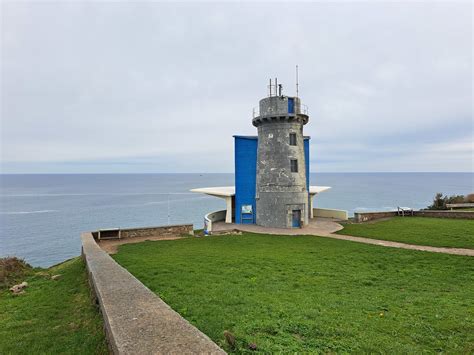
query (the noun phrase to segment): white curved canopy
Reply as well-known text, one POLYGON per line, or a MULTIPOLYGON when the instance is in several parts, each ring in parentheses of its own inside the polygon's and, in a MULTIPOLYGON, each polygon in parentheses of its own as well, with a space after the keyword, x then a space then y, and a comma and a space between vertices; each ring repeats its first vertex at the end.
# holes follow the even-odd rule
POLYGON ((309 194, 312 195, 314 195, 325 191, 331 189, 331 187, 327 186, 310 186, 309 190, 309 194))
POLYGON ((227 197, 234 196, 235 194, 235 186, 226 186, 222 187, 215 187, 197 188, 189 190, 192 192, 201 193, 218 197, 227 197))
MULTIPOLYGON (((235 196, 235 186, 224 186, 222 187, 215 187, 197 188, 189 190, 192 192, 202 193, 213 196, 220 197, 228 197, 235 196)), ((309 195, 314 195, 330 189, 332 187, 324 186, 310 186, 309 191, 309 195)))

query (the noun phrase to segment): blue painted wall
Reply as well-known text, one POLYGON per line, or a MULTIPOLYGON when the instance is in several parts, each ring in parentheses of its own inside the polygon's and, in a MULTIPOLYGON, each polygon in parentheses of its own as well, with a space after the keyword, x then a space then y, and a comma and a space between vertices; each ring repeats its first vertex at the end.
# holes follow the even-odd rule
MULTIPOLYGON (((257 156, 258 138, 255 136, 234 136, 235 168, 235 187, 236 191, 235 198, 235 223, 239 224, 244 223, 255 223, 256 207, 255 197, 256 193, 256 176, 257 156), (241 209, 242 205, 253 205, 253 221, 247 220, 241 221, 241 209)), ((304 148, 306 172, 306 185, 309 192, 310 183, 309 179, 310 173, 310 169, 309 165, 310 161, 309 137, 304 137, 304 148)))
POLYGON ((251 223, 255 223, 256 209, 255 197, 256 193, 256 177, 257 155, 257 149, 258 141, 257 137, 249 136, 234 136, 235 150, 235 187, 236 191, 235 200, 235 223, 241 224, 241 209, 242 205, 253 205, 253 221, 249 220, 244 220, 244 224, 251 223))

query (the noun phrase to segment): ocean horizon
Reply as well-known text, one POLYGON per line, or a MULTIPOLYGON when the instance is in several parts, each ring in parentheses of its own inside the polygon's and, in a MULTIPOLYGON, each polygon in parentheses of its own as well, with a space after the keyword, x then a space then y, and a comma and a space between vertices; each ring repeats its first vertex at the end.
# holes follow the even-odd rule
MULTIPOLYGON (((48 267, 80 254, 80 232, 107 228, 119 228, 188 223, 193 223, 195 229, 203 228, 203 218, 206 213, 225 208, 224 200, 190 192, 191 188, 234 185, 234 173, 142 173, 58 174, 0 174, 0 256, 19 256, 34 266, 48 267)), ((437 191, 449 195, 474 193, 474 174, 470 172, 442 173, 437 172, 397 173, 388 172, 374 173, 355 172, 351 173, 311 173, 311 185, 331 186, 331 189, 316 196, 314 202, 315 207, 342 209, 348 211, 350 216, 359 211, 393 210, 400 206, 418 209, 428 207, 437 191)))

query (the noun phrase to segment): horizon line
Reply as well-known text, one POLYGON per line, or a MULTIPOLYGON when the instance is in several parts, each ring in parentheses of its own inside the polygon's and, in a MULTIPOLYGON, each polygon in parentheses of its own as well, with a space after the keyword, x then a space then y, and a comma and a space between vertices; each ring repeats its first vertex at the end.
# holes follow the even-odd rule
MULTIPOLYGON (((230 174, 235 175, 235 172, 25 172, 17 173, 13 172, 7 173, 0 172, 0 175, 136 175, 181 174, 230 174)), ((422 174, 431 173, 447 174, 462 173, 469 173, 474 174, 474 171, 335 171, 331 172, 330 171, 326 172, 309 172, 312 174, 409 174, 424 173, 422 174)))

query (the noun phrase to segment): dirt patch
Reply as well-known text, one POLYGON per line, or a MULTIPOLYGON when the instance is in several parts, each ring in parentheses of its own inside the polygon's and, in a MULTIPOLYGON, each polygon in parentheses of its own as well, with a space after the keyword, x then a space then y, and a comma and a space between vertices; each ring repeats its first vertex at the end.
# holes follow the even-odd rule
POLYGON ((101 240, 97 242, 100 248, 105 251, 109 254, 115 254, 118 250, 118 246, 125 244, 140 243, 140 242, 149 241, 172 240, 187 238, 182 236, 167 236, 165 237, 161 236, 153 237, 147 236, 142 237, 138 237, 106 240, 101 240))

